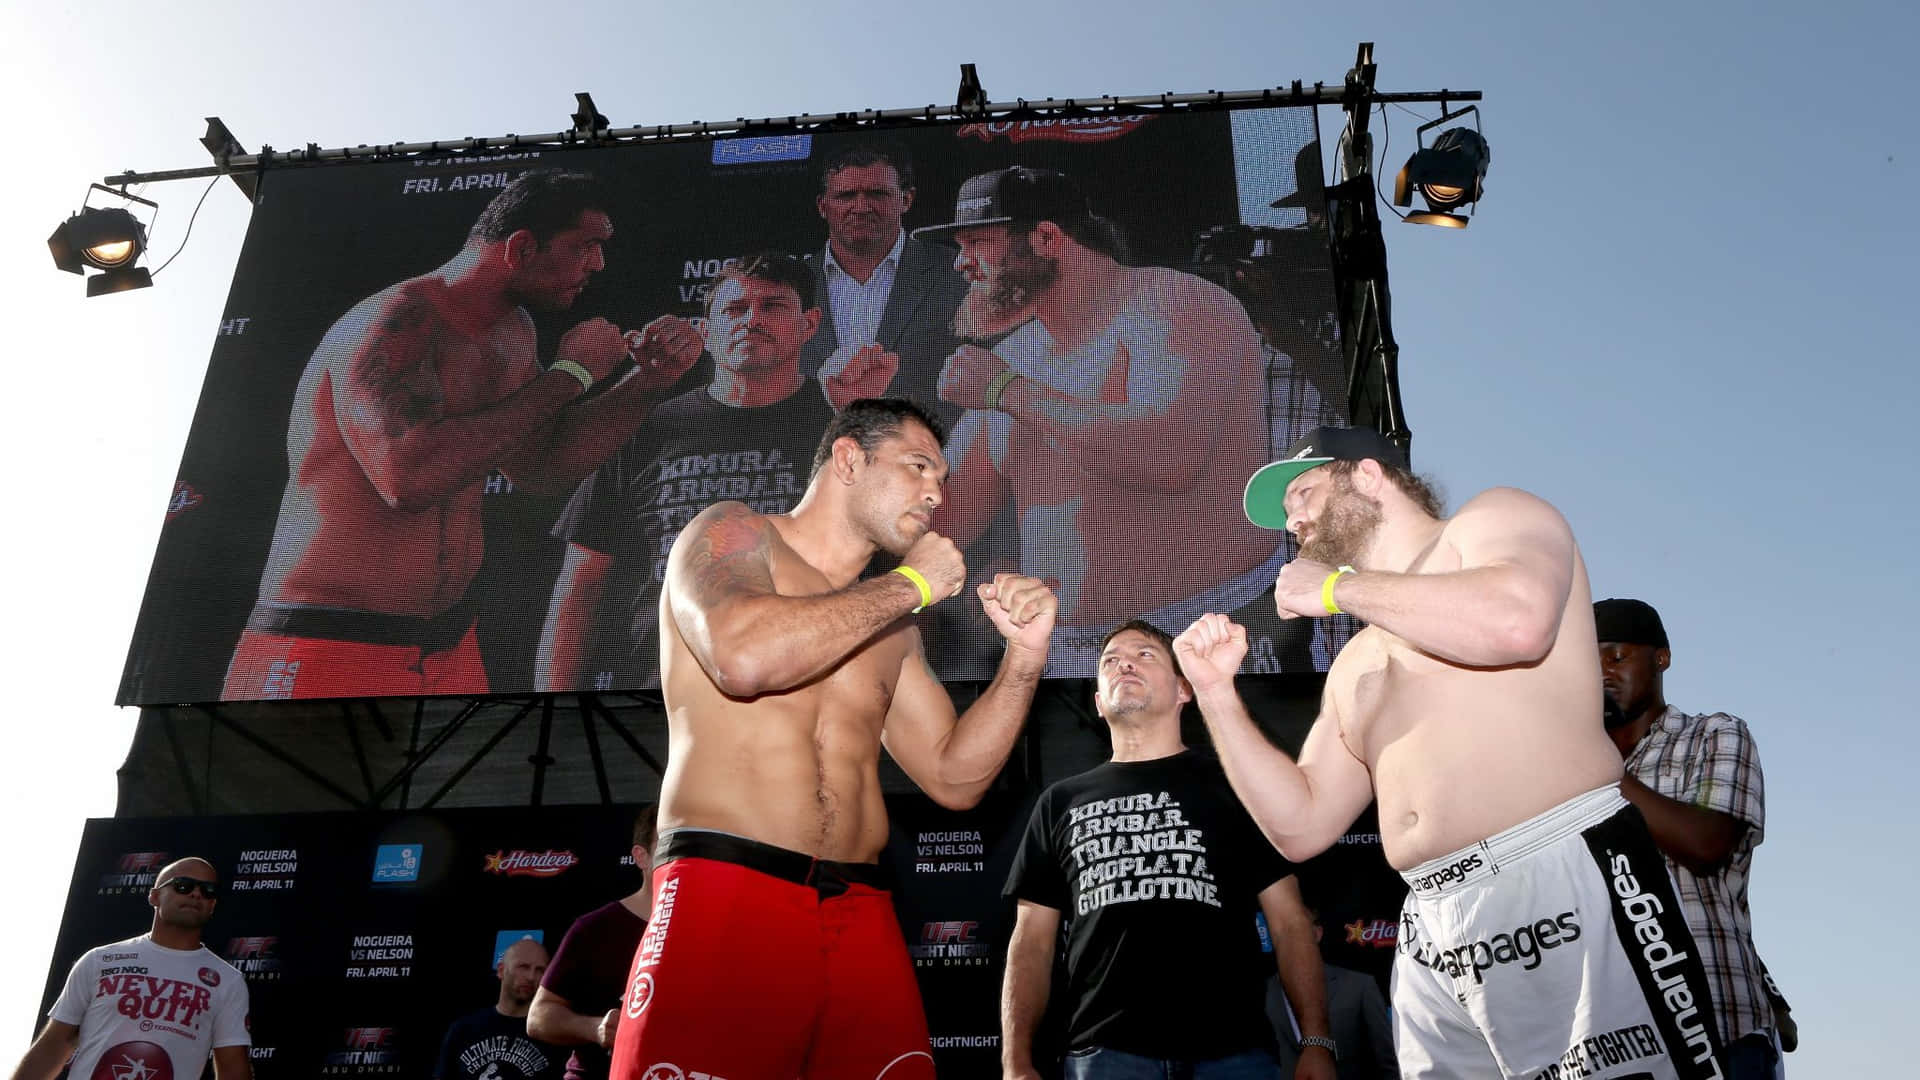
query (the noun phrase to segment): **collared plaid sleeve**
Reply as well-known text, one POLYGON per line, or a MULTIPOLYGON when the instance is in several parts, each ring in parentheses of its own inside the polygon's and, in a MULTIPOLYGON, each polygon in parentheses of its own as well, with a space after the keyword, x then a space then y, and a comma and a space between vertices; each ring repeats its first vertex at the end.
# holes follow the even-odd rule
POLYGON ((1765 824, 1763 773, 1756 745, 1743 721, 1721 712, 1702 718, 1705 733, 1699 748, 1700 762, 1693 789, 1688 800, 1692 805, 1728 814, 1750 825, 1751 844, 1759 844, 1765 824))

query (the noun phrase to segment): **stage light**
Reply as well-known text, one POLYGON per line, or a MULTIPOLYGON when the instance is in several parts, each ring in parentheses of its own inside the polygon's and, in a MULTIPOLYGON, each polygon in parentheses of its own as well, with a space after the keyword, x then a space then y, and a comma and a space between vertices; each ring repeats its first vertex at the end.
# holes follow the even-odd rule
MULTIPOLYGON (((1490 148, 1479 130, 1457 126, 1441 133, 1431 147, 1423 146, 1412 155, 1396 177, 1394 203, 1400 206, 1411 206, 1413 193, 1418 190, 1428 209, 1404 214, 1405 222, 1465 229, 1471 217, 1452 212, 1479 201, 1483 193, 1484 179, 1490 160, 1490 148)), ((1448 114, 1418 130, 1423 134, 1428 128, 1477 110, 1471 108, 1448 114)))
MULTIPOLYGON (((96 296, 148 287, 152 282, 149 270, 135 265, 147 248, 147 227, 129 209, 117 207, 84 206, 56 229, 47 242, 57 269, 81 275, 87 266, 104 272, 88 278, 88 296, 96 296)), ((155 203, 96 184, 89 190, 89 199, 93 190, 158 209, 155 203)))

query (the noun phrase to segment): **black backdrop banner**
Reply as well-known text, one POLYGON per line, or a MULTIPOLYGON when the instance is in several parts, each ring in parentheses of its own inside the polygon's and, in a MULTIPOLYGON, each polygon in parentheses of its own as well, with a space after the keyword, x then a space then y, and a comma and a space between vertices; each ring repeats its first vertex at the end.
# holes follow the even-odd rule
MULTIPOLYGON (((493 968, 504 945, 530 935, 553 949, 575 917, 639 887, 628 849, 632 807, 572 806, 395 814, 308 814, 256 817, 91 820, 87 823, 41 1008, 50 1008, 72 963, 89 948, 144 933, 152 918, 146 895, 161 865, 192 854, 213 861, 226 890, 204 934, 204 943, 247 976, 255 1074, 260 1077, 430 1075, 448 1023, 493 1004, 499 989, 493 968)), ((987 1076, 999 1071, 997 1000, 1005 949, 1005 906, 998 896, 1029 802, 1014 794, 995 794, 971 812, 947 812, 917 794, 887 797, 894 831, 885 857, 896 877, 895 901, 925 1001, 941 1075, 987 1076)), ((767 964, 782 963, 783 943, 767 941, 767 964)))
MULTIPOLYGON (((1240 610, 1254 634, 1248 672, 1325 670, 1331 647, 1303 626, 1279 623, 1264 598, 1290 541, 1246 524, 1237 497, 1249 471, 1301 430, 1345 414, 1312 110, 1244 109, 934 126, 369 163, 265 173, 174 489, 118 695, 122 705, 273 698, 630 690, 658 685, 652 652, 633 624, 650 619, 663 551, 693 512, 726 497, 775 513, 797 498, 818 432, 707 431, 738 450, 660 459, 651 505, 631 508, 643 540, 620 552, 593 621, 590 662, 565 685, 541 682, 543 628, 569 546, 555 531, 572 483, 539 494, 510 480, 513 468, 477 473, 400 527, 439 536, 438 560, 427 580, 394 542, 373 543, 339 523, 373 516, 373 490, 343 448, 319 475, 320 446, 343 446, 334 409, 299 388, 373 325, 361 302, 405 281, 440 281, 483 209, 522 174, 551 168, 591 172, 608 186, 605 266, 572 298, 531 312, 535 345, 507 355, 502 370, 530 378, 572 326, 601 317, 631 332, 666 314, 701 320, 706 294, 729 259, 768 248, 820 258, 826 229, 816 203, 824 162, 856 144, 879 144, 911 159, 916 181, 905 229, 952 221, 957 191, 970 176, 1015 164, 1062 171, 1077 181, 1093 211, 1119 225, 1135 271, 1111 340, 1055 355, 1040 318, 983 342, 1014 370, 1090 404, 1121 406, 1095 451, 1060 449, 1004 412, 936 405, 953 422, 951 501, 934 525, 964 541, 976 574, 1015 568, 1051 579, 1063 600, 1049 675, 1089 675, 1099 634, 1122 619, 1144 614, 1175 632, 1203 610, 1240 610), (363 627, 365 612, 423 619, 439 614, 476 629, 481 666, 427 688, 393 689, 370 669, 321 672, 285 657, 245 687, 225 680, 257 599, 276 599, 269 550, 322 586, 292 598, 363 627), (1124 464, 1126 452, 1201 446, 1175 461, 1124 464)), ((967 283, 953 267, 954 249, 909 239, 895 288, 913 271, 928 297, 896 328, 901 365, 888 390, 932 401, 953 337, 951 311, 967 283)), ((968 593, 921 616, 931 659, 942 679, 986 679, 998 659, 999 641, 968 593)), ((448 416, 491 407, 492 391, 440 380, 448 416)), ((669 393, 699 397, 715 377, 712 357, 703 357, 669 393)), ((803 353, 803 373, 835 358, 803 353)), ((1073 292, 1072 305, 1115 299, 1073 292)), ((640 419, 632 448, 653 437, 640 419)), ((817 382, 798 390, 825 402, 817 382)))

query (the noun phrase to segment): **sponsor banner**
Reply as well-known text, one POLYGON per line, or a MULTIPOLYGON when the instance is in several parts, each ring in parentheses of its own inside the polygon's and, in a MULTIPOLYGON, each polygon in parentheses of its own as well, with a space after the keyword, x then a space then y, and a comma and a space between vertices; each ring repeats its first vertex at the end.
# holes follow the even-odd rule
MULTIPOLYGON (((688 519, 720 499, 782 513, 799 497, 825 418, 793 407, 778 420, 611 408, 583 429, 627 436, 568 455, 529 442, 555 429, 535 423, 522 441, 447 448, 433 473, 378 448, 456 416, 481 417, 543 373, 575 326, 600 318, 629 333, 673 317, 703 337, 714 283, 745 254, 769 250, 819 258, 830 237, 864 229, 859 213, 837 219, 822 174, 851 151, 876 144, 910 169, 883 163, 848 191, 879 191, 891 235, 954 223, 963 183, 1010 166, 1061 173, 1078 193, 1023 212, 1022 223, 1047 216, 1108 273, 1082 274, 1083 260, 967 255, 930 237, 908 238, 888 293, 841 312, 821 286, 817 329, 779 347, 812 403, 852 356, 841 334, 871 335, 899 361, 882 391, 920 397, 951 427, 949 496, 932 525, 961 544, 977 575, 1016 569, 1051 581, 1061 602, 1048 676, 1088 676, 1104 631, 1129 616, 1176 628, 1206 610, 1234 612, 1251 630, 1246 672, 1322 671, 1348 627, 1279 621, 1268 594, 1292 541, 1246 523, 1240 503, 1245 478, 1302 430, 1347 416, 1322 197, 1310 176, 1321 167, 1312 110, 1262 108, 1013 119, 354 164, 265 174, 171 498, 119 692, 120 704, 642 690, 659 685, 651 633, 663 556, 688 519), (591 174, 602 186, 509 281, 477 297, 452 260, 468 245, 507 244, 522 231, 509 210, 554 170, 591 174), (1070 415, 989 407, 968 364, 1022 376, 1070 402, 1070 415), (569 544, 591 537, 610 567, 588 597, 562 571, 569 544), (441 331, 497 299, 505 314, 479 350, 441 331), (1064 349, 1064 341, 1082 311, 1102 312, 1092 340, 1064 349), (580 663, 555 665, 541 642, 578 642, 580 663)), ((942 680, 990 679, 1002 644, 970 591, 919 616, 931 663, 942 680)), ((697 403, 728 373, 709 349, 656 397, 697 403)), ((595 390, 560 415, 585 415, 628 366, 603 348, 595 390)), ((981 862, 976 855, 929 852, 934 863, 981 862)))

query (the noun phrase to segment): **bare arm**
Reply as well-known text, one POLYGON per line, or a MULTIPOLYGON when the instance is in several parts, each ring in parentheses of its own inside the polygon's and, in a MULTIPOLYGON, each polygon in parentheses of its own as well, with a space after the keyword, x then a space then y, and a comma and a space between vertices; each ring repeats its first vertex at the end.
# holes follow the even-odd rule
POLYGON ((541 692, 572 692, 582 690, 589 638, 607 574, 614 561, 613 557, 569 542, 550 604, 535 661, 535 690, 541 692))
MULTIPOLYGON (((1271 932, 1276 963, 1281 982, 1302 1036, 1330 1036, 1326 998, 1326 976, 1314 934, 1314 924, 1301 896, 1297 879, 1290 876, 1273 884, 1259 894, 1259 902, 1271 932)), ((1324 1047, 1302 1047, 1302 1065, 1306 1064, 1310 1055, 1317 1059, 1322 1072, 1331 1077, 1334 1060, 1324 1047)))
MULTIPOLYGON (((549 493, 569 490, 628 440, 650 410, 698 360, 702 351, 700 335, 683 319, 665 315, 624 339, 636 364, 624 377, 599 393, 568 405, 553 422, 524 444, 502 468, 518 485, 549 493)), ((584 324, 561 339, 561 357, 598 346, 596 320, 584 324)))
POLYGON ((1047 1005, 1061 914, 1055 909, 1021 899, 1017 907, 1015 927, 1009 946, 1001 1002, 1003 1076, 1008 1080, 1035 1080, 1037 1076, 1033 1060, 1033 1040, 1047 1005))
POLYGON ((934 527, 963 548, 971 546, 992 524, 1001 507, 1008 501, 1008 483, 993 458, 988 413, 976 410, 961 417, 946 443, 946 451, 953 464, 946 486, 946 498, 934 514, 934 527))
POLYGON ((1694 806, 1668 797, 1653 790, 1630 772, 1621 781, 1621 794, 1641 812, 1657 845, 1665 855, 1697 874, 1709 876, 1724 868, 1749 826, 1746 822, 1725 812, 1694 806))
POLYGON ((1176 638, 1175 649, 1232 788, 1264 835, 1286 857, 1297 862, 1314 856, 1332 844, 1371 802, 1371 777, 1365 765, 1348 749, 1341 736, 1331 690, 1339 674, 1331 671, 1319 716, 1304 743, 1298 765, 1277 748, 1253 722, 1231 681, 1246 652, 1245 630, 1222 615, 1208 613, 1176 638))
MULTIPOLYGON (((1335 603, 1345 612, 1400 637, 1430 655, 1465 666, 1490 668, 1537 663, 1549 653, 1556 639, 1574 581, 1577 554, 1570 528, 1552 505, 1516 489, 1493 489, 1474 498, 1449 522, 1444 540, 1460 554, 1462 569, 1448 573, 1409 574, 1369 571, 1341 576, 1335 587, 1335 603)), ((1299 560, 1283 569, 1281 606, 1302 614, 1324 613, 1319 590, 1329 568, 1299 560)))
POLYGON ((212 1052, 212 1061, 216 1080, 251 1080, 251 1069, 250 1048, 246 1045, 233 1045, 214 1048, 212 1052))
POLYGON ((770 559, 776 532, 770 522, 738 502, 720 502, 700 513, 675 540, 665 577, 668 610, 688 648, 717 687, 731 697, 746 698, 793 688, 820 676, 920 604, 918 588, 901 574, 883 574, 832 593, 789 597, 775 592, 770 559))
POLYGON ((415 510, 439 503, 501 465, 529 433, 552 420, 582 390, 579 382, 565 373, 550 372, 537 377, 492 406, 456 417, 446 414, 438 367, 441 318, 428 302, 401 294, 376 314, 350 357, 331 371, 335 412, 343 437, 377 493, 394 509, 415 510))
POLYGON ((605 1016, 583 1014, 573 1010, 568 1000, 543 986, 538 988, 530 1006, 527 1019, 528 1034, 533 1038, 557 1045, 598 1045, 609 1049, 619 1013, 617 1008, 605 1016), (603 1030, 608 1038, 602 1042, 603 1030))
POLYGON ((1045 652, 1036 657, 1008 648, 988 689, 957 719, 950 696, 930 669, 915 632, 915 647, 908 652, 883 730, 883 745, 899 765, 934 802, 950 810, 974 807, 1005 764, 1023 726, 1045 666, 1045 652))
POLYGON ((12 1080, 51 1080, 69 1060, 77 1043, 78 1026, 50 1019, 23 1056, 12 1075, 12 1080))
POLYGON ((567 491, 608 458, 632 436, 660 396, 660 390, 647 381, 630 375, 601 393, 563 408, 552 423, 503 461, 500 467, 518 486, 539 493, 549 494, 567 491))

